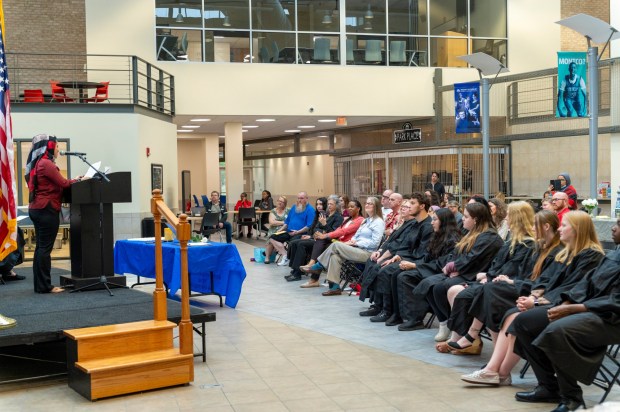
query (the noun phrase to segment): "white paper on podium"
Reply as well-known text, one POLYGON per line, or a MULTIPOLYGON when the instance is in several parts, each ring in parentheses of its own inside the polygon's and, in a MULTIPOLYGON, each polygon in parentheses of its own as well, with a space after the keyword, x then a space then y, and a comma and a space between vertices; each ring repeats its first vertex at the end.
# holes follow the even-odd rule
POLYGON ((92 178, 96 173, 99 169, 101 165, 101 161, 99 161, 91 165, 94 167, 90 167, 84 176, 90 178, 92 178))

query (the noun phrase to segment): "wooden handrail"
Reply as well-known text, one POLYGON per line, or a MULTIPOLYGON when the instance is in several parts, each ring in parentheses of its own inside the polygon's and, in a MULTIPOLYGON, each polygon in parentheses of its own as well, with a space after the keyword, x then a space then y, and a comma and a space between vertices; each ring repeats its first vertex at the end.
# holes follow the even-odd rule
POLYGON ((154 319, 158 321, 167 320, 166 293, 163 280, 163 269, 161 221, 163 215, 170 224, 176 231, 176 236, 180 244, 181 262, 181 303, 182 311, 179 326, 180 352, 184 354, 193 354, 193 333, 192 324, 190 320, 189 299, 188 258, 187 249, 191 234, 191 230, 186 214, 181 214, 178 219, 167 206, 159 189, 155 189, 152 193, 151 206, 151 211, 154 217, 155 255, 156 289, 153 293, 154 299, 154 319))

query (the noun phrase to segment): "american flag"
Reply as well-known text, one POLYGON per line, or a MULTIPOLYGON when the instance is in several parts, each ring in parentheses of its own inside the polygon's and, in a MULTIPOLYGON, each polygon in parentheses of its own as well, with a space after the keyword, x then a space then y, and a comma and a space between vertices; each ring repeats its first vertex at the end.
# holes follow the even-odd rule
POLYGON ((5 52, 4 53, 5 27, 2 0, 0 0, 0 113, 0 260, 4 259, 8 254, 17 249, 17 243, 15 183, 14 154, 12 132, 12 126, 10 114, 10 102, 9 83, 5 52))

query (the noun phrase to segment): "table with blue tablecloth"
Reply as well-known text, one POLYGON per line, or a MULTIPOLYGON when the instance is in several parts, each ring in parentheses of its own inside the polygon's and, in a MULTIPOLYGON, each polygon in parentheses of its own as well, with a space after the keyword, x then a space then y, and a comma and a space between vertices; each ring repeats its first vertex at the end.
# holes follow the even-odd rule
MULTIPOLYGON (((239 299, 243 282, 246 276, 246 272, 236 247, 232 244, 211 242, 205 243, 188 244, 188 269, 192 291, 203 293, 210 293, 214 292, 226 297, 225 304, 231 308, 235 307, 239 299), (213 291, 211 287, 211 272, 214 280, 213 291)), ((116 274, 131 274, 155 279, 155 241, 133 240, 120 240, 115 243, 114 254, 114 270, 116 274)), ((163 273, 164 281, 169 289, 169 294, 174 295, 181 287, 180 269, 180 243, 176 242, 162 242, 163 273)))

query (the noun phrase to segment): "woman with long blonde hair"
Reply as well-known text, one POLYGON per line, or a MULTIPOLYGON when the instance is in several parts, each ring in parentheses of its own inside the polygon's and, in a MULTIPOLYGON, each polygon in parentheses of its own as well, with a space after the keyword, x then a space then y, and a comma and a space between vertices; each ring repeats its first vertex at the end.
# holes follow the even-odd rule
MULTIPOLYGON (((468 383, 492 385, 507 385, 511 383, 510 372, 519 359, 513 352, 513 347, 516 351, 514 332, 512 325, 515 318, 520 314, 538 306, 551 306, 562 302, 562 293, 569 291, 584 275, 597 266, 603 256, 603 251, 596 235, 592 221, 588 214, 578 211, 574 211, 566 214, 559 229, 559 236, 564 246, 549 265, 534 282, 531 288, 531 292, 521 293, 516 306, 508 311, 505 315, 492 357, 488 365, 483 369, 460 377, 468 383)), ((548 216, 546 211, 541 211, 541 224, 545 224, 542 219, 548 216)), ((551 235, 546 239, 554 239, 551 235)))

